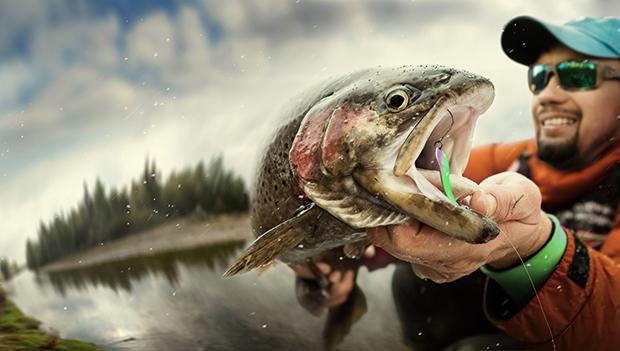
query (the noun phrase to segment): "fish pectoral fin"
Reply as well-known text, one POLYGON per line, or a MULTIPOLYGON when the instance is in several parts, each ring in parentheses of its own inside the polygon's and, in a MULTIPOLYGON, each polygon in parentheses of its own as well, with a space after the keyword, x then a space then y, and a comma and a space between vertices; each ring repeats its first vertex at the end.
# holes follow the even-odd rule
POLYGON ((296 216, 289 219, 272 228, 254 240, 250 246, 237 258, 223 275, 225 277, 249 271, 256 268, 262 267, 270 263, 284 252, 291 249, 300 243, 305 237, 308 231, 304 227, 304 223, 313 223, 320 212, 320 208, 313 203, 299 212, 296 216))
POLYGON ((354 228, 366 228, 398 224, 405 222, 410 219, 408 216, 395 210, 397 209, 383 207, 369 200, 343 190, 334 190, 317 183, 307 182, 304 186, 304 191, 308 197, 312 199, 315 203, 335 217, 354 228))
POLYGON ((361 258, 365 251, 368 246, 370 246, 371 242, 370 238, 367 237, 361 240, 351 243, 345 244, 343 250, 344 254, 349 258, 353 259, 357 259, 361 258))

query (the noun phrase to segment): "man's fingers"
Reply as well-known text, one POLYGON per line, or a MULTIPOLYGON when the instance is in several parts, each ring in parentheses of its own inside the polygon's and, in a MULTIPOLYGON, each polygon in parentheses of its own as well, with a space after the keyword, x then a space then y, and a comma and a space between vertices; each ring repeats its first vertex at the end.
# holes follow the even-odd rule
POLYGON ((342 277, 342 275, 341 271, 335 271, 331 273, 328 278, 331 283, 334 284, 335 284, 339 283, 342 277))
POLYGON ((370 245, 365 251, 363 255, 364 258, 369 259, 374 257, 376 253, 376 250, 374 245, 370 245))
POLYGON ((328 304, 329 307, 333 307, 341 304, 346 301, 353 287, 354 283, 354 272, 351 270, 349 270, 344 273, 341 280, 337 283, 332 284, 331 295, 331 299, 328 304))
POLYGON ((324 262, 316 262, 316 265, 321 273, 325 275, 328 275, 331 271, 332 269, 330 265, 324 262))
POLYGON ((521 175, 513 172, 505 172, 485 179, 480 185, 480 189, 473 194, 470 203, 471 207, 477 212, 496 221, 502 222, 510 220, 518 220, 529 216, 533 210, 540 207, 541 198, 540 191, 532 181, 521 175))
POLYGON ((386 227, 377 227, 373 228, 369 228, 367 229, 367 233, 371 239, 374 245, 380 247, 384 247, 390 241, 389 236, 389 234, 386 227))
POLYGON ((295 274, 301 278, 306 279, 312 279, 315 277, 314 276, 307 266, 300 264, 289 264, 289 266, 295 273, 295 274))
MULTIPOLYGON (((306 264, 289 264, 289 268, 290 266, 300 278, 309 279, 316 279, 315 275, 309 268, 306 264)), ((328 275, 331 271, 331 266, 324 262, 315 262, 316 266, 323 275, 328 275)))

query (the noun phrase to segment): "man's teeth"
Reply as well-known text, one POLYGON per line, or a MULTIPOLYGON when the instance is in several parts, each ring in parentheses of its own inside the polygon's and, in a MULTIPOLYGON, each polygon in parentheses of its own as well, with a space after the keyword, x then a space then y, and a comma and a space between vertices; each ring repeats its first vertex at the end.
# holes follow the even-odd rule
POLYGON ((552 126, 567 125, 571 125, 575 123, 575 120, 566 118, 552 118, 544 121, 543 122, 543 126, 552 126))

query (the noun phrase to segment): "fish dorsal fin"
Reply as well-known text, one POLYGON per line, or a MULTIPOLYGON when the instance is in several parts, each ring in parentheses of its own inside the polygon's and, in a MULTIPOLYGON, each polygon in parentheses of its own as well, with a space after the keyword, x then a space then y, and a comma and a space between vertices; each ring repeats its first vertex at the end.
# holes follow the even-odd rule
POLYGON ((270 263, 284 252, 293 248, 303 240, 309 231, 305 226, 313 225, 320 212, 320 208, 313 203, 303 208, 293 217, 283 222, 267 231, 253 241, 251 245, 237 258, 224 274, 224 276, 230 276, 264 266, 270 263))
POLYGON ((308 197, 312 199, 316 204, 340 220, 355 228, 368 228, 402 223, 408 220, 408 216, 394 210, 382 207, 373 202, 358 196, 342 191, 335 191, 324 186, 316 183, 309 182, 304 184, 304 191, 308 197))

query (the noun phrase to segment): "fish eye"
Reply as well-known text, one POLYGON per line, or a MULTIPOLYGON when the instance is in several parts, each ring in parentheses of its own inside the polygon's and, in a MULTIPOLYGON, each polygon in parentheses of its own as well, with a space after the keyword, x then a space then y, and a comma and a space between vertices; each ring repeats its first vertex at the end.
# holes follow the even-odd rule
POLYGON ((387 106, 390 111, 395 112, 400 112, 408 106, 409 100, 409 93, 405 89, 399 88, 391 91, 386 95, 385 100, 387 106))

